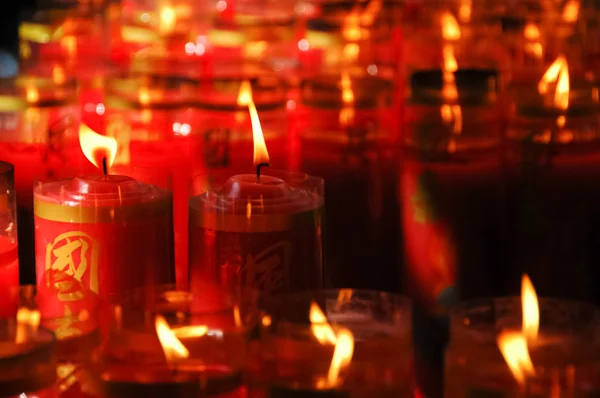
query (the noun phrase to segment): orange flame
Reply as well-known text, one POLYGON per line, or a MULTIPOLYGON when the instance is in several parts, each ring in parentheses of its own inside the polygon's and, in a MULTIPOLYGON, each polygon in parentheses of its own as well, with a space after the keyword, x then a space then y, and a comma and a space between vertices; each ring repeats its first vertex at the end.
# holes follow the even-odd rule
POLYGON ((163 34, 167 34, 171 32, 174 28, 177 21, 177 15, 175 10, 173 7, 166 5, 168 6, 163 6, 160 10, 159 17, 160 21, 159 22, 159 31, 163 34))
POLYGON ((114 162, 117 151, 117 142, 114 138, 101 135, 95 132, 86 125, 82 124, 79 130, 79 139, 81 148, 86 158, 99 169, 103 169, 103 159, 106 159, 106 164, 107 168, 110 168, 114 162))
POLYGON ((573 23, 577 21, 579 16, 580 4, 579 0, 569 0, 565 5, 563 9, 563 13, 562 14, 563 18, 566 22, 573 23))
MULTIPOLYGON (((448 43, 443 46, 443 76, 442 97, 446 100, 450 102, 458 100, 458 94, 454 72, 458 71, 458 64, 454 53, 454 49, 453 45, 448 43)), ((443 121, 447 124, 452 124, 452 130, 454 134, 461 134, 463 127, 462 110, 459 104, 452 105, 448 104, 443 104, 440 108, 440 114, 443 121)), ((460 30, 456 24, 456 28, 459 29, 459 38, 460 36, 460 30)))
POLYGON ((522 385, 524 384, 527 376, 535 374, 535 369, 529 354, 528 345, 528 341, 536 340, 539 328, 539 308, 537 296, 534 287, 526 273, 522 278, 521 291, 522 310, 523 314, 522 328, 522 332, 511 332, 509 331, 501 332, 497 340, 498 346, 516 380, 522 385))
POLYGON ((39 101, 39 92, 37 88, 33 86, 27 86, 25 90, 26 92, 26 99, 28 103, 34 103, 39 101))
POLYGON ((333 357, 329 369, 327 378, 329 386, 335 386, 338 382, 339 374, 342 369, 350 364, 353 355, 354 345, 354 339, 352 333, 348 330, 342 329, 338 331, 335 346, 333 357))
POLYGON ((548 84, 554 81, 556 82, 554 100, 554 105, 558 108, 564 110, 568 109, 570 88, 569 73, 568 64, 566 59, 562 54, 548 68, 538 84, 538 90, 540 94, 546 94, 548 91, 548 84))
POLYGON ((29 337, 35 334, 40 323, 41 313, 37 310, 31 310, 24 307, 18 308, 17 316, 17 320, 16 341, 18 344, 25 343, 29 337))
POLYGON ((534 58, 541 59, 543 55, 543 47, 540 41, 541 35, 540 31, 538 27, 535 23, 529 22, 525 25, 524 32, 524 36, 526 40, 524 47, 526 52, 531 54, 534 58))
POLYGON ((310 310, 309 314, 309 318, 312 324, 311 326, 313 333, 316 338, 322 345, 327 343, 332 344, 336 344, 336 337, 335 333, 331 327, 328 323, 327 318, 323 312, 320 308, 315 302, 311 302, 310 310))
POLYGON ((184 359, 189 357, 189 352, 171 329, 164 317, 157 315, 155 319, 155 326, 158 337, 168 363, 171 364, 179 360, 184 359))
POLYGON ((458 23, 455 17, 450 12, 446 11, 441 14, 442 35, 445 40, 459 40, 461 37, 461 31, 458 23))
POLYGON ((466 23, 470 21, 471 20, 472 12, 472 0, 461 0, 461 2, 459 8, 459 18, 461 22, 466 23))
POLYGON ((172 329, 174 336, 179 339, 183 338, 187 338, 202 337, 208 333, 208 327, 204 325, 198 326, 188 326, 172 329))
POLYGON ((52 78, 54 82, 55 83, 59 85, 64 84, 66 80, 65 71, 63 67, 59 65, 55 65, 53 68, 52 73, 52 78))
POLYGON ((252 127, 254 146, 254 156, 253 158, 254 166, 258 166, 260 164, 268 164, 270 160, 258 114, 252 95, 252 88, 249 81, 243 81, 240 87, 237 103, 240 106, 248 106, 252 127))

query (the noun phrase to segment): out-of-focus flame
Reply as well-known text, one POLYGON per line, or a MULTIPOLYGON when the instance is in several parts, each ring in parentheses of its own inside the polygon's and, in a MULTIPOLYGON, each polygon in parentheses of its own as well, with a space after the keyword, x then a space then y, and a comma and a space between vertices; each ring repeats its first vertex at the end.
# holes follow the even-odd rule
POLYGON ((355 114, 355 110, 354 106, 355 98, 351 80, 350 75, 348 71, 342 71, 341 76, 340 83, 342 98, 342 109, 340 110, 339 121, 342 126, 346 126, 351 124, 354 119, 355 114))
POLYGON ((202 337, 208 333, 208 327, 204 325, 199 325, 197 326, 187 326, 171 329, 175 337, 179 339, 182 338, 189 338, 202 337))
POLYGON ((522 278, 521 289, 521 297, 523 318, 521 332, 507 331, 501 332, 498 337, 497 342, 498 346, 515 378, 520 384, 524 384, 526 376, 535 374, 535 369, 529 354, 528 346, 528 342, 536 339, 538 334, 540 318, 538 300, 533 284, 528 276, 525 273, 522 278))
POLYGON ((543 47, 540 41, 541 36, 540 31, 537 25, 533 22, 529 22, 525 25, 524 32, 524 36, 526 40, 524 47, 526 52, 532 55, 534 58, 541 59, 543 55, 543 47))
POLYGON ((461 31, 458 22, 452 13, 446 11, 441 14, 442 35, 445 40, 457 40, 461 38, 461 31))
POLYGON ((342 329, 337 332, 334 352, 327 378, 329 386, 333 386, 337 385, 340 372, 342 369, 350 364, 353 355, 354 345, 354 339, 352 333, 348 330, 342 329))
POLYGON ((69 57, 72 58, 76 56, 77 50, 77 38, 78 37, 69 35, 70 36, 65 36, 59 40, 61 45, 66 51, 69 57))
POLYGON ((26 95, 26 99, 28 103, 35 103, 39 101, 39 92, 37 88, 33 86, 27 86, 25 89, 26 95))
POLYGON ((319 306, 315 302, 311 302, 309 313, 309 318, 311 322, 311 328, 314 335, 317 340, 322 344, 336 344, 336 337, 335 333, 329 324, 327 318, 319 306))
POLYGON ((17 322, 16 339, 16 343, 25 343, 31 335, 35 335, 36 332, 40 323, 41 315, 38 310, 32 310, 24 307, 20 307, 17 312, 17 322))
POLYGON ((236 327, 239 328, 242 326, 242 321, 239 307, 237 306, 238 305, 234 306, 233 314, 234 316, 234 322, 236 327))
POLYGON ((141 87, 138 92, 138 100, 140 104, 145 106, 150 104, 150 95, 149 91, 147 87, 141 87))
POLYGON ((461 22, 466 23, 470 21, 471 20, 472 12, 472 0, 461 0, 458 13, 459 19, 461 22))
POLYGON ((522 278, 521 289, 522 312, 523 316, 522 322, 523 322, 523 333, 529 341, 537 338, 539 327, 540 315, 537 295, 534 287, 529 277, 525 273, 522 278))
POLYGON ((570 0, 564 5, 562 16, 565 22, 573 23, 577 21, 578 19, 580 7, 580 0, 570 0))
POLYGON ((268 164, 270 160, 258 114, 253 98, 251 85, 249 81, 243 81, 240 87, 237 103, 240 106, 248 106, 252 126, 254 147, 254 166, 258 166, 260 164, 268 164))
POLYGON ((101 135, 95 132, 87 126, 82 123, 79 130, 79 140, 82 151, 87 159, 99 169, 103 169, 103 159, 106 159, 106 164, 107 168, 110 168, 114 162, 117 151, 117 142, 114 138, 101 135))
POLYGON ((554 105, 558 108, 562 110, 568 109, 569 101, 570 87, 568 63, 565 57, 561 55, 553 62, 542 77, 538 84, 538 90, 540 94, 546 94, 548 91, 548 87, 551 82, 556 82, 554 100, 554 105))
POLYGON ((520 384, 524 384, 527 376, 535 373, 533 364, 529 354, 526 337, 521 332, 502 332, 498 335, 497 343, 509 367, 515 378, 520 384))
POLYGON ((173 31, 177 21, 177 16, 176 12, 174 8, 168 5, 165 5, 161 7, 159 14, 159 31, 163 34, 167 34, 173 31))
MULTIPOLYGON (((453 102, 458 100, 458 94, 454 72, 458 71, 458 64, 454 52, 453 44, 447 43, 443 47, 443 68, 442 77, 443 81, 442 92, 442 96, 445 101, 453 102)), ((444 123, 449 125, 452 124, 452 132, 457 135, 462 132, 463 126, 462 110, 460 105, 446 103, 440 106, 440 114, 444 123)), ((459 29, 459 33, 458 37, 460 37, 460 30, 456 23, 456 29, 459 29)), ((450 13, 449 16, 454 18, 450 13)), ((455 142, 451 140, 450 142, 455 142)))
POLYGON ((66 80, 65 71, 63 67, 59 65, 55 65, 53 68, 52 73, 52 78, 54 83, 60 85, 64 84, 66 80))
POLYGON ((189 357, 189 352, 171 329, 164 317, 158 315, 155 319, 155 326, 158 337, 168 363, 172 364, 178 361, 189 357))

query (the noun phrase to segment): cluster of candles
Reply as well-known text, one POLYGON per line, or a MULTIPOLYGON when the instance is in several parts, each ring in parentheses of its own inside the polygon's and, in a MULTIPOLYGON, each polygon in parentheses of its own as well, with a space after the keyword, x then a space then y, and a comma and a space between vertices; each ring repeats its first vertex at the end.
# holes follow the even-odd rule
POLYGON ((544 296, 556 295, 599 302, 595 266, 600 259, 595 229, 600 221, 595 188, 600 182, 600 102, 595 41, 598 10, 585 0, 512 2, 465 0, 404 0, 264 2, 249 0, 120 0, 40 0, 40 8, 19 26, 21 75, 0 84, 0 395, 131 396, 339 396, 360 397, 411 396, 415 378, 419 395, 438 396, 443 372, 447 397, 500 396, 577 396, 599 392, 598 309, 573 302, 536 298, 531 282, 523 278, 522 307, 516 299, 467 300, 511 295, 520 274, 529 273, 544 296), (383 292, 403 289, 414 301, 414 312, 405 298, 383 292))

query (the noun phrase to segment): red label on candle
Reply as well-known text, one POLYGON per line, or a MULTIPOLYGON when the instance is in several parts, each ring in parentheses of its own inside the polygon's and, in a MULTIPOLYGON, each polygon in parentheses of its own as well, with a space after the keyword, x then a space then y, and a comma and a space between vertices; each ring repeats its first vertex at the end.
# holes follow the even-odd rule
POLYGON ((164 216, 151 219, 136 219, 124 222, 106 223, 73 223, 52 221, 35 215, 36 247, 38 285, 45 285, 50 282, 49 277, 53 271, 63 272, 81 282, 86 289, 105 297, 142 286, 156 284, 173 283, 172 256, 171 217, 164 216))

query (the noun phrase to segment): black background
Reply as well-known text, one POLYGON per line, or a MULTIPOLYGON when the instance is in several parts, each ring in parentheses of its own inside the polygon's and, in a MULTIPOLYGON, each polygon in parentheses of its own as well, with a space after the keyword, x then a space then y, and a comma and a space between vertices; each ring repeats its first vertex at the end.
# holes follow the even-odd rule
POLYGON ((25 10, 33 8, 37 0, 4 0, 0 6, 0 10, 1 22, 0 27, 1 31, 0 48, 1 48, 10 52, 16 56, 18 52, 18 41, 17 36, 20 17, 25 10))

